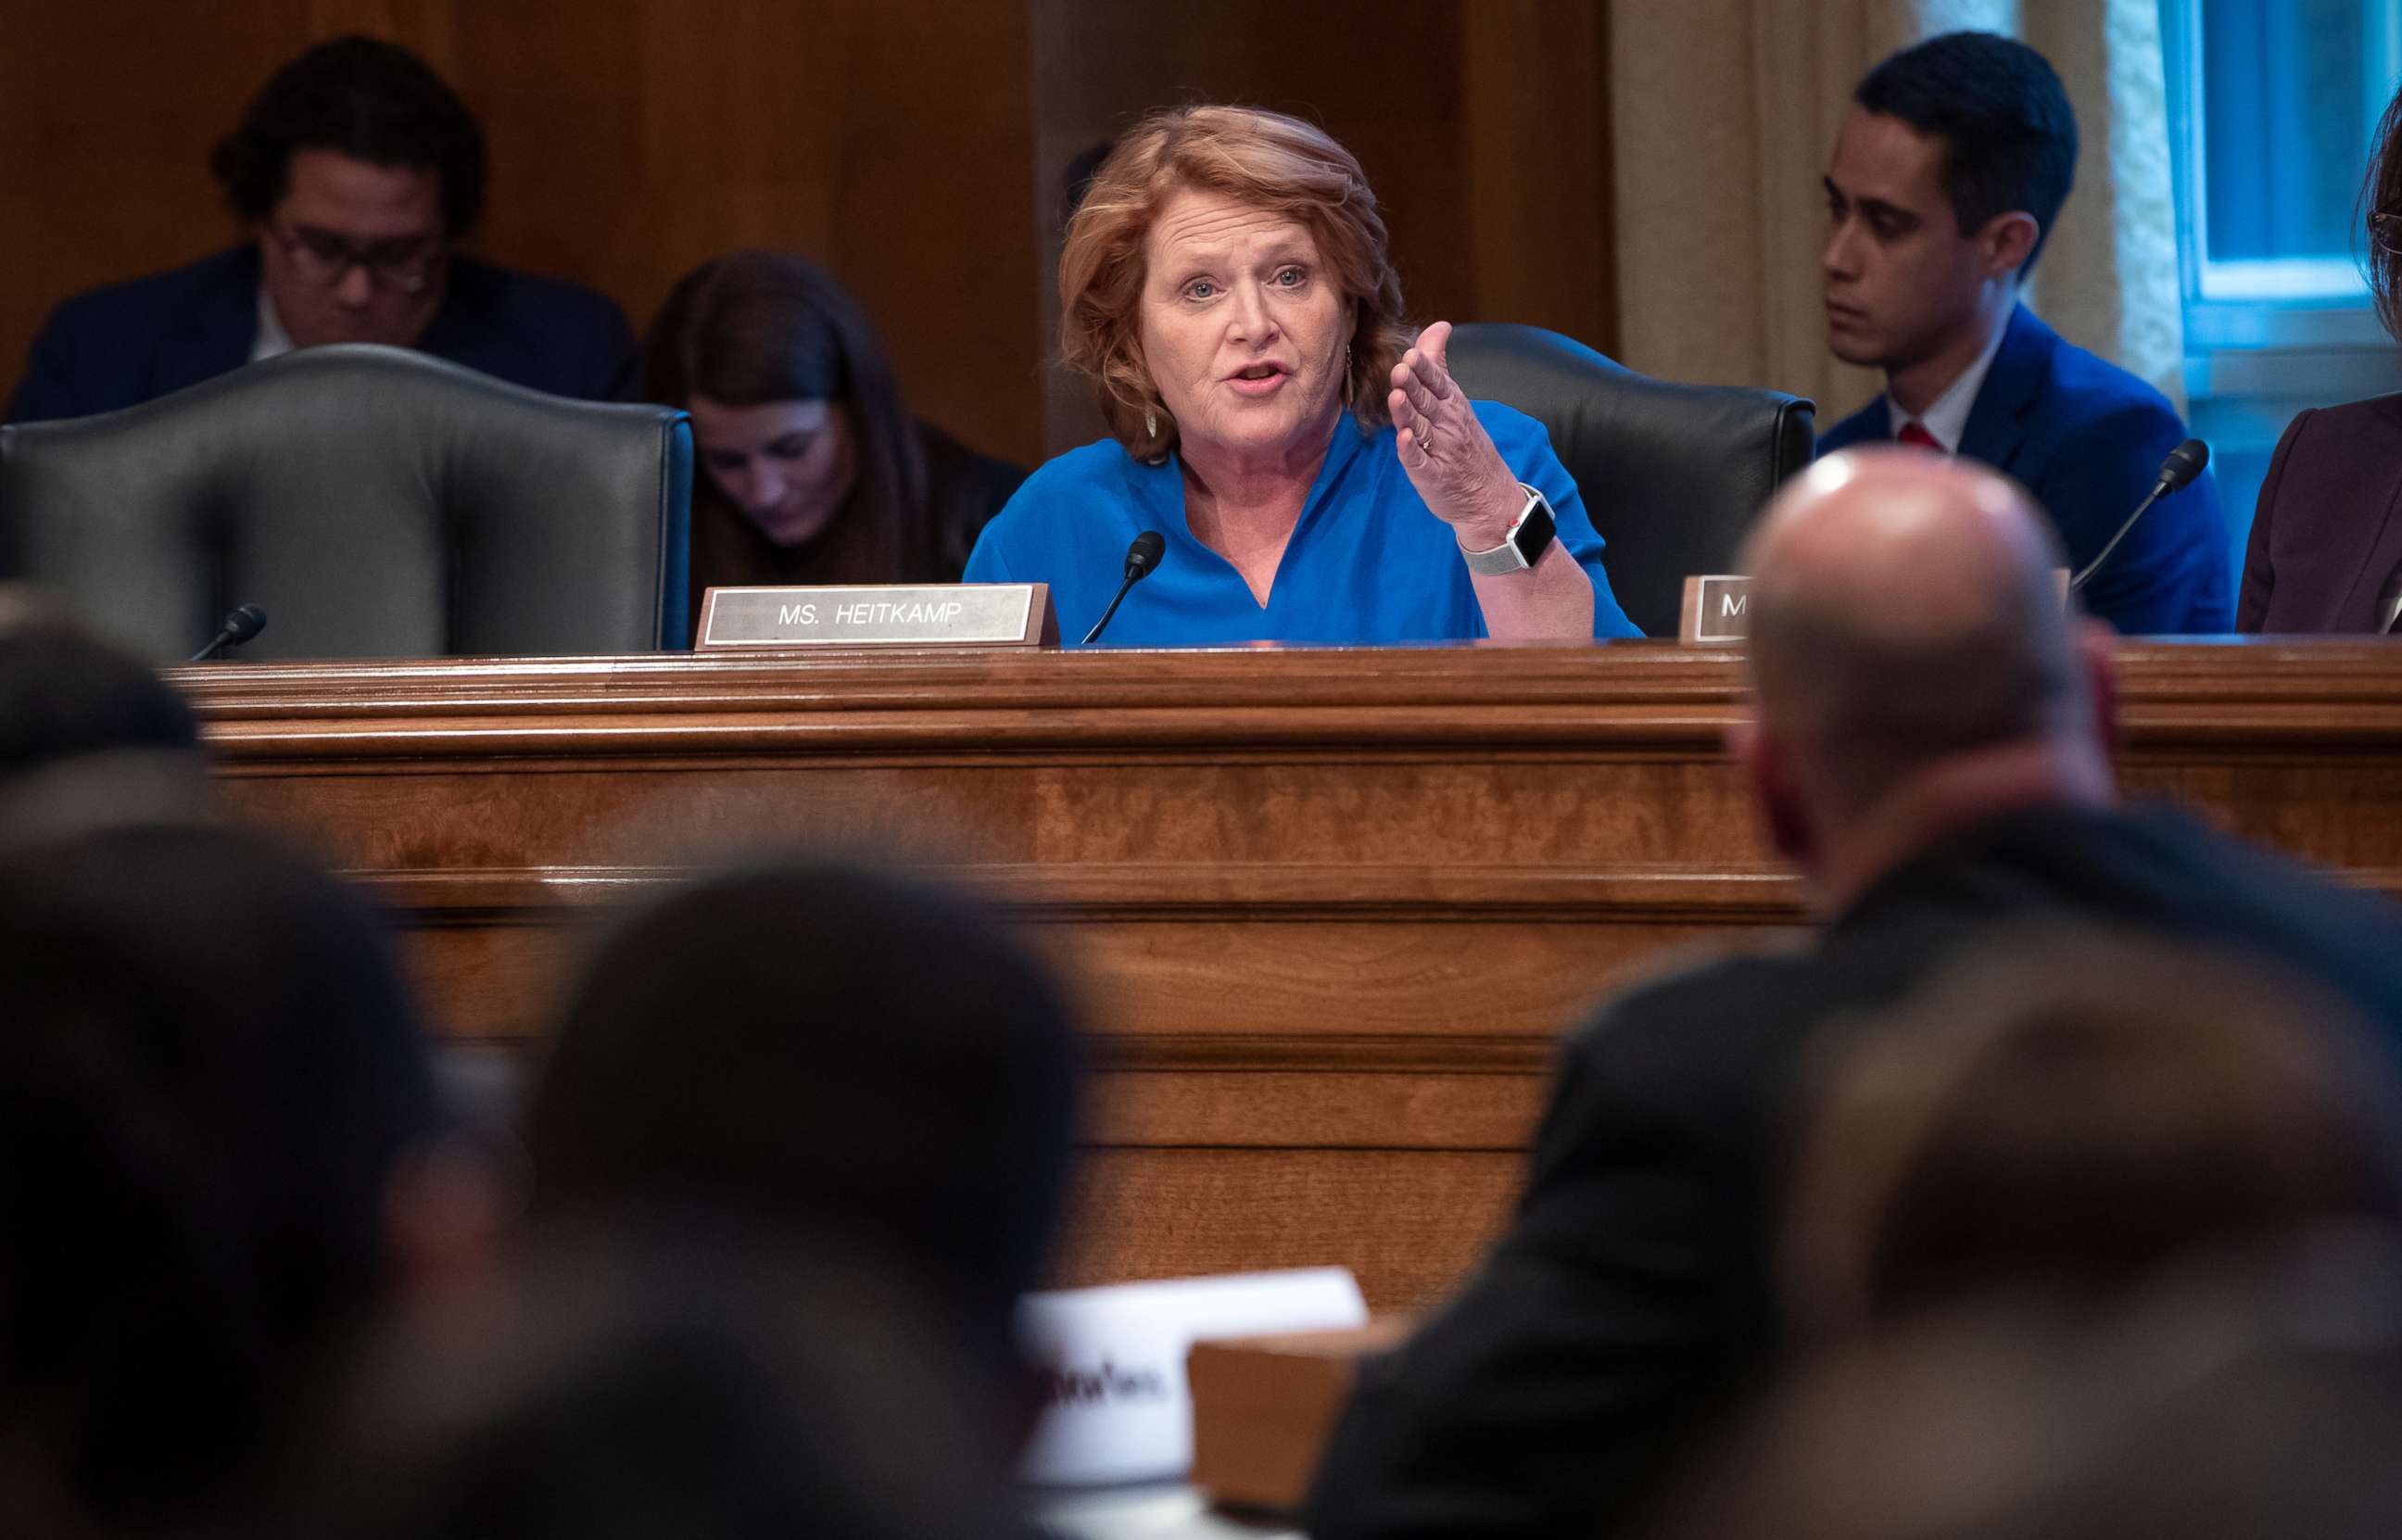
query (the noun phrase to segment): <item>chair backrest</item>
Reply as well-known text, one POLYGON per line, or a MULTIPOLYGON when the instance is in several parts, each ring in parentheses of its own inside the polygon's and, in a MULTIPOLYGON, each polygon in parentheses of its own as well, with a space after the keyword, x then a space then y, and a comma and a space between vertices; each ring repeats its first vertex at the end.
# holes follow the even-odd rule
POLYGON ((1809 463, 1815 448, 1815 407, 1811 401, 1774 391, 1681 384, 1645 377, 1560 334, 1526 325, 1487 323, 1458 325, 1447 349, 1450 367, 1471 397, 1509 404, 1543 422, 1607 545, 1605 563, 1614 594, 1630 617, 1647 635, 1674 637, 1677 632, 1683 579, 1690 574, 1730 572, 1742 541, 1779 482, 1809 463))
POLYGON ((157 661, 181 660, 208 640, 229 608, 255 601, 270 619, 245 659, 620 653, 685 646, 689 634, 686 572, 693 448, 686 414, 667 407, 576 402, 517 387, 414 351, 366 344, 302 349, 118 413, 0 428, 0 575, 24 579, 58 596, 91 627, 157 661))

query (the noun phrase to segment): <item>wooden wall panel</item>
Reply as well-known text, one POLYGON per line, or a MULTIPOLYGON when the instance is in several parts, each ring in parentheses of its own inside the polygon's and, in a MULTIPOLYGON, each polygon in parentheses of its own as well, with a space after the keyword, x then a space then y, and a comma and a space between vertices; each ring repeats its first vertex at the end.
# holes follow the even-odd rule
POLYGON ((1090 1151, 1079 1169, 1062 1253, 1055 1261, 1055 1280, 1061 1286, 1296 1266, 1349 1266, 1374 1310, 1422 1310, 1440 1301, 1496 1236, 1523 1179, 1524 1159, 1520 1152, 1280 1149, 1170 1150, 1132 1148, 1090 1151))
POLYGON ((249 93, 275 62, 304 46, 310 35, 301 7, 288 0, 255 0, 238 28, 211 7, 150 0, 78 7, 47 0, 0 0, 0 375, 12 388, 39 320, 54 301, 81 289, 186 261, 228 242, 236 230, 205 168, 210 149, 231 127, 249 93))
POLYGON ((1560 4, 1555 0, 1479 0, 1463 33, 1469 231, 1476 289, 1459 319, 1512 321, 1551 327, 1612 354, 1617 351, 1616 280, 1613 252, 1615 209, 1611 178, 1607 9, 1599 4, 1560 4))
POLYGON ((458 88, 486 125, 492 160, 491 204, 474 248, 492 259, 576 280, 611 294, 642 327, 676 275, 712 254, 745 244, 789 246, 826 261, 859 294, 886 333, 913 406, 981 448, 1028 461, 1040 451, 1036 289, 1025 12, 1019 0, 245 0, 238 14, 164 0, 120 0, 84 8, 45 0, 0 0, 0 220, 9 255, 0 281, 0 376, 11 383, 48 306, 79 289, 186 261, 240 237, 205 170, 207 153, 273 67, 315 39, 356 30, 392 37, 419 50, 458 88))

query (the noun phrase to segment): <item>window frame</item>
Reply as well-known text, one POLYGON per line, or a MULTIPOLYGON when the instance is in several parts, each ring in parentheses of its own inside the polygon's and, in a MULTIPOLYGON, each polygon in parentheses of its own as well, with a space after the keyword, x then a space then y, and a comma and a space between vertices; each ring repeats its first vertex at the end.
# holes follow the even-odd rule
MULTIPOLYGON (((2206 255, 2208 221, 2206 116, 2200 110, 2205 82, 2200 0, 2160 0, 2172 172, 2175 184, 2177 259, 2188 363, 2220 350, 2391 348, 2373 313, 2357 250, 2344 257, 2209 263, 2206 255)), ((2381 64, 2363 63, 2364 75, 2402 76, 2402 2, 2384 0, 2384 47, 2381 64)))

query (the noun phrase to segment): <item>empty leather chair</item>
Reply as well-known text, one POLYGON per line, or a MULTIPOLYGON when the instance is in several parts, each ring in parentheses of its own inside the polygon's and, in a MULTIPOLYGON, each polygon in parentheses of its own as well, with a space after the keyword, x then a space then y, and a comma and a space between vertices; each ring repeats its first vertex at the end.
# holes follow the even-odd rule
POLYGON ((1680 384, 1643 376, 1560 334, 1527 325, 1486 323, 1458 325, 1447 349, 1449 366, 1471 397, 1502 402, 1545 423, 1556 454, 1577 482, 1594 524, 1606 542, 1605 564, 1613 592, 1628 615, 1647 635, 1673 637, 1677 633, 1684 579, 1689 575, 1732 572, 1739 546, 1775 488, 1814 458, 1815 407, 1810 400, 1767 390, 1680 384))
POLYGON ((300 350, 118 413, 0 428, 0 575, 27 580, 58 597, 91 627, 159 662, 184 660, 213 637, 228 609, 255 602, 269 616, 265 633, 242 650, 243 659, 628 653, 688 644, 686 574, 692 445, 687 417, 673 408, 573 401, 526 390, 405 349, 349 345, 300 350))

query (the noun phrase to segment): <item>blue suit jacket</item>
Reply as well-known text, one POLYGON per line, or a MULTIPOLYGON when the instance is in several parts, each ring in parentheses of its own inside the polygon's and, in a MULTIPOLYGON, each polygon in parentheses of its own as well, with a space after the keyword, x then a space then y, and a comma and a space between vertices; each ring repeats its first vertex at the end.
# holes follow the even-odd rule
MULTIPOLYGON (((1958 452, 2004 471, 2023 485, 2052 517, 2074 571, 2090 563, 2152 488, 2163 459, 2188 436, 2185 425, 2164 397, 2143 380, 2064 340, 2022 305, 2017 308, 1972 407, 1958 452)), ((2080 596, 2087 608, 2128 635, 2226 632, 2232 626, 2232 549, 2221 519, 2215 482, 2206 473, 2192 485, 2153 505, 2080 596)), ((1883 395, 1819 437, 1819 453, 1892 437, 1886 402, 1883 395)))
MULTIPOLYGON (((255 246, 243 246, 177 269, 85 293, 58 304, 34 343, 24 375, 2 420, 22 421, 77 417, 131 406, 230 371, 247 363, 256 329, 259 261, 255 246)), ((451 259, 445 302, 417 345, 421 351, 503 379, 559 395, 603 400, 629 399, 638 377, 638 353, 624 314, 606 297, 570 283, 524 275, 462 256, 451 259)))

